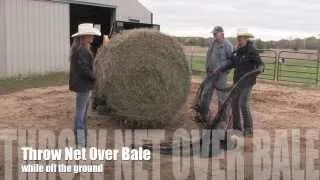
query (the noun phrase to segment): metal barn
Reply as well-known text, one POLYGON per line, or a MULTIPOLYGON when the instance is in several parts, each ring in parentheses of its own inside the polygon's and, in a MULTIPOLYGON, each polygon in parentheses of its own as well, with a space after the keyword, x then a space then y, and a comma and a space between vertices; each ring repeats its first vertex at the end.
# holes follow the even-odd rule
POLYGON ((0 78, 12 77, 21 75, 40 74, 55 72, 67 71, 69 67, 69 49, 71 40, 70 35, 76 32, 79 23, 88 22, 92 22, 100 29, 103 34, 109 34, 111 30, 116 31, 123 29, 128 29, 142 27, 153 27, 153 17, 152 13, 136 0, 0 0, 0 20, 1 24, 0 29, 0 78))

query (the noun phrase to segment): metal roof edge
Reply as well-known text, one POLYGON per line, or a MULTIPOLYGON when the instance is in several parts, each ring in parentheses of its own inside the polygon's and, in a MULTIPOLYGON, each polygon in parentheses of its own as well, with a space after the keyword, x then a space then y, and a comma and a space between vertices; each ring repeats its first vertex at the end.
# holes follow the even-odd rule
POLYGON ((115 9, 119 6, 114 5, 110 5, 97 3, 86 2, 77 0, 37 0, 40 1, 44 1, 55 2, 59 3, 74 4, 85 5, 96 6, 100 7, 115 8, 115 9))

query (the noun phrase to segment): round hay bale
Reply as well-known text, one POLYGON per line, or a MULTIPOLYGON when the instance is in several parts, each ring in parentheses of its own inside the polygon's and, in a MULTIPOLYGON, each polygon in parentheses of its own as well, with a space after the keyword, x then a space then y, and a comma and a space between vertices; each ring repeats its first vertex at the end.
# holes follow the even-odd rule
POLYGON ((183 49, 175 39, 154 30, 138 29, 140 30, 129 30, 115 36, 111 39, 107 46, 103 46, 96 58, 95 66, 97 75, 97 82, 96 91, 98 98, 105 100, 108 107, 112 109, 112 112, 126 122, 126 126, 133 126, 138 128, 145 127, 151 127, 158 128, 167 124, 171 121, 173 117, 180 109, 184 104, 189 93, 190 79, 188 64, 185 57, 183 49))

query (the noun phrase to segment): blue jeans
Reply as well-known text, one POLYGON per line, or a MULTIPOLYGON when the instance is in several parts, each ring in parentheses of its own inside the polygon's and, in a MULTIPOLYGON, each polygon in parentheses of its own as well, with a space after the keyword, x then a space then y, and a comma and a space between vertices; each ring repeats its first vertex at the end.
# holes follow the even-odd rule
POLYGON ((89 103, 89 92, 83 92, 79 93, 76 93, 76 104, 75 123, 74 130, 75 134, 76 144, 84 147, 86 146, 87 136, 87 127, 86 122, 87 118, 87 114, 89 103))
MULTIPOLYGON (((201 104, 200 103, 201 110, 201 114, 205 117, 206 117, 209 111, 210 106, 212 98, 214 91, 214 84, 213 80, 209 80, 207 84, 205 85, 201 104)), ((220 87, 226 87, 227 85, 228 74, 221 74, 217 82, 214 82, 220 87)), ((219 91, 217 92, 218 96, 218 106, 219 110, 220 108, 223 104, 225 101, 228 94, 226 93, 228 92, 221 92, 219 91)))
POLYGON ((244 132, 245 131, 252 131, 253 126, 252 123, 252 118, 249 101, 250 99, 252 88, 252 86, 242 89, 240 92, 237 93, 235 97, 232 101, 232 105, 233 123, 233 129, 239 130, 241 131, 242 129, 241 120, 241 116, 242 114, 244 132))

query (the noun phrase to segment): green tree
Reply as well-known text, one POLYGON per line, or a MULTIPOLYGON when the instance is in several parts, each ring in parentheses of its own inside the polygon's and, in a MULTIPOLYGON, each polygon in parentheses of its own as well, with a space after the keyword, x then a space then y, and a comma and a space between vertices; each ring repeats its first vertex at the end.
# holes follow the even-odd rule
POLYGON ((258 39, 255 41, 255 45, 257 49, 265 49, 265 44, 261 39, 258 39))

